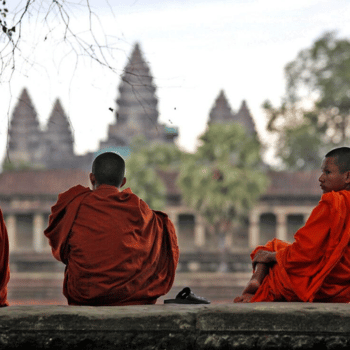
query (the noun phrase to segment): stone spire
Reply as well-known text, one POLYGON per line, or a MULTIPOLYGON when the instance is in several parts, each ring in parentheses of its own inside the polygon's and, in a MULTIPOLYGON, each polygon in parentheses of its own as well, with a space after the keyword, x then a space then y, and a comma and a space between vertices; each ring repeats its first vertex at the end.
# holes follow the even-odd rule
POLYGON ((24 87, 13 112, 9 129, 9 142, 7 156, 4 162, 10 165, 14 168, 18 168, 24 166, 36 167, 42 165, 42 156, 44 151, 43 138, 36 112, 34 106, 26 89, 24 87))
POLYGON ((245 100, 243 100, 241 106, 239 110, 234 116, 234 121, 244 126, 246 130, 247 130, 249 134, 257 134, 256 130, 255 123, 252 117, 248 108, 245 100))
POLYGON ((221 90, 210 112, 208 124, 215 123, 231 123, 233 120, 233 114, 230 106, 223 90, 221 90))
POLYGON ((245 100, 243 100, 240 108, 237 113, 232 112, 230 106, 223 90, 221 90, 215 102, 213 107, 210 112, 208 124, 215 123, 237 123, 243 126, 249 134, 256 134, 256 130, 254 121, 252 117, 248 108, 245 100))
POLYGON ((58 161, 61 163, 61 161, 66 161, 74 156, 73 143, 73 138, 68 118, 65 113, 63 109, 59 99, 56 99, 55 103, 51 113, 47 124, 47 128, 45 134, 45 142, 46 146, 45 163, 47 163, 49 167, 53 167, 53 164, 58 161))
POLYGON ((143 58, 138 43, 136 43, 130 59, 124 70, 122 81, 119 87, 119 97, 117 100, 118 107, 119 107, 116 115, 117 121, 120 125, 127 123, 130 125, 139 124, 145 127, 153 127, 157 124, 158 116, 158 111, 157 109, 158 101, 155 94, 156 89, 153 83, 153 79, 150 73, 149 67, 143 58), (130 104, 125 105, 128 101, 130 104))
POLYGON ((167 141, 178 135, 176 129, 167 128, 163 125, 158 123, 158 100, 156 96, 156 88, 153 82, 153 78, 150 72, 148 65, 144 59, 138 43, 136 43, 133 50, 130 58, 124 70, 121 83, 119 87, 119 95, 117 101, 116 119, 115 124, 109 125, 108 138, 106 142, 101 142, 100 148, 111 147, 127 147, 135 136, 141 135, 145 136, 147 140, 160 140, 167 141))

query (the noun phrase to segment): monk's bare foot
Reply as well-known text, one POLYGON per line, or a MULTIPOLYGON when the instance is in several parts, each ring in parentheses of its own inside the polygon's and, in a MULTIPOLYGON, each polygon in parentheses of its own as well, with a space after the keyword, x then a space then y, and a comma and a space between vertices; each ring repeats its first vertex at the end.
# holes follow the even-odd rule
POLYGON ((255 295, 253 294, 245 293, 247 294, 242 294, 242 296, 237 297, 234 299, 234 303, 249 303, 253 297, 255 295))
POLYGON ((239 296, 237 297, 232 301, 235 303, 241 303, 243 299, 243 296, 239 296))
POLYGON ((255 294, 258 289, 260 286, 260 282, 256 279, 253 277, 248 283, 245 289, 244 289, 242 294, 255 294))

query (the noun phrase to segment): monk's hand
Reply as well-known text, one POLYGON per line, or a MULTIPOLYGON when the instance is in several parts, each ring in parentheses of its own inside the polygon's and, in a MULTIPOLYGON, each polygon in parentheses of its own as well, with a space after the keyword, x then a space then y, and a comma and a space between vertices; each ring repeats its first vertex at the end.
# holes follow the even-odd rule
POLYGON ((265 250, 259 250, 255 255, 252 262, 253 263, 253 267, 255 267, 257 263, 271 264, 275 263, 277 261, 276 258, 276 252, 272 252, 265 250))

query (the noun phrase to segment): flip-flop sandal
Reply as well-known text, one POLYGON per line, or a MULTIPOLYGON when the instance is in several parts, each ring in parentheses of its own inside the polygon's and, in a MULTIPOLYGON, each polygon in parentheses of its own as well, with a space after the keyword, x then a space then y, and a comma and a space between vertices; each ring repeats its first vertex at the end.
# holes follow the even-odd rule
POLYGON ((165 304, 169 303, 180 304, 210 304, 210 301, 203 297, 197 296, 193 293, 189 287, 186 287, 177 294, 175 299, 168 299, 164 300, 165 304))

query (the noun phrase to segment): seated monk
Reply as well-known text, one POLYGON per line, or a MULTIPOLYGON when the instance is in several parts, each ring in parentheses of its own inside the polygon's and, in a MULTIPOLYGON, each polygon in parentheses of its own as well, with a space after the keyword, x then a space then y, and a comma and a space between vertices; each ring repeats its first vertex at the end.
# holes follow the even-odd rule
POLYGON ((172 286, 178 261, 179 253, 174 226, 165 213, 151 210, 148 205, 129 189, 119 190, 126 183, 125 172, 125 161, 114 152, 107 152, 100 155, 94 160, 90 177, 93 190, 78 185, 59 195, 57 203, 53 206, 49 221, 49 225, 45 232, 51 246, 54 257, 66 265, 63 292, 69 305, 111 306, 118 305, 155 304, 159 296, 166 294, 172 286))
POLYGON ((322 173, 319 180, 323 194, 319 203, 313 210, 305 225, 296 232, 293 243, 288 243, 274 238, 264 246, 258 246, 251 254, 253 265, 253 275, 242 295, 234 299, 234 302, 290 301, 295 302, 323 302, 346 303, 350 301, 350 148, 346 147, 334 149, 326 154, 321 166, 322 173))
POLYGON ((7 285, 9 281, 10 277, 9 260, 9 244, 7 231, 1 209, 0 211, 0 307, 8 306, 9 304, 7 298, 7 285))

